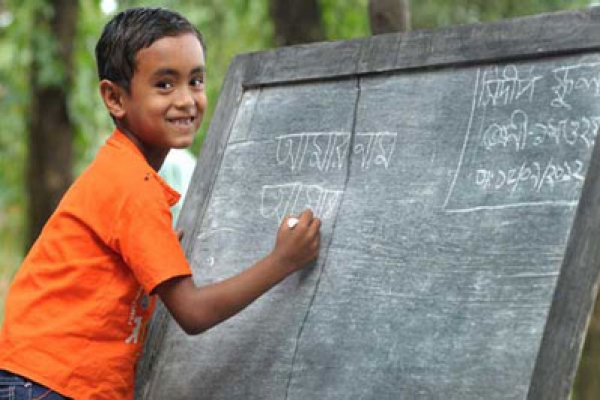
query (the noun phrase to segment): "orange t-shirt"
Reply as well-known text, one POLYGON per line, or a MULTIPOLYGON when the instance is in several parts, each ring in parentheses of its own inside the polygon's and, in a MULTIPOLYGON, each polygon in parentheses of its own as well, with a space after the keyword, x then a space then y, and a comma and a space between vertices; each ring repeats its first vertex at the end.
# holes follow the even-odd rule
POLYGON ((172 226, 170 207, 178 201, 180 195, 169 187, 150 166, 135 145, 122 133, 116 130, 99 152, 94 161, 67 192, 19 269, 6 298, 5 320, 0 335, 0 368, 25 376, 66 396, 78 399, 133 399, 135 364, 142 350, 148 322, 154 308, 155 296, 151 294, 158 284, 176 276, 191 275, 191 270, 172 226))

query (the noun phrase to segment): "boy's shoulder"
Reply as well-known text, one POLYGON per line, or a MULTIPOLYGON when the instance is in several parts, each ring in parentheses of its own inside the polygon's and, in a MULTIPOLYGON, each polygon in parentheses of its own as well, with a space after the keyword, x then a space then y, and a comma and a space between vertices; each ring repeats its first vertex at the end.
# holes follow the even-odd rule
POLYGON ((115 143, 109 139, 101 148, 95 158, 81 178, 92 180, 95 185, 111 187, 117 185, 137 186, 147 180, 154 172, 152 168, 147 163, 141 154, 127 147, 115 143))
POLYGON ((95 158, 85 171, 81 174, 74 184, 73 190, 93 195, 100 201, 110 199, 120 202, 128 198, 145 198, 158 196, 165 191, 162 180, 146 161, 141 153, 131 144, 124 142, 122 138, 116 138, 113 134, 100 149, 95 158))

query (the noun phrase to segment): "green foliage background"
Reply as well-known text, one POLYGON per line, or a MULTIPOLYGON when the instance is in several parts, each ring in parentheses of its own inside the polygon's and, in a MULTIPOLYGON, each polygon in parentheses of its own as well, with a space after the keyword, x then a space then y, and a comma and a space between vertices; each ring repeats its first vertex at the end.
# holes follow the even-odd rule
MULTIPOLYGON (((33 10, 42 10, 47 13, 60 12, 51 8, 46 0, 0 0, 0 113, 2 117, 0 135, 0 322, 3 314, 3 299, 10 280, 22 259, 26 204, 25 192, 26 120, 29 96, 28 73, 30 61, 34 56, 42 60, 44 76, 50 80, 58 78, 57 64, 50 53, 31 54, 29 43, 33 40, 48 41, 48 36, 44 29, 32 23, 33 10)), ((120 0, 117 11, 130 6, 164 6, 179 11, 197 25, 204 34, 207 42, 207 88, 209 99, 209 110, 198 138, 193 147, 193 152, 197 154, 212 115, 228 65, 235 54, 273 47, 272 26, 268 13, 268 0, 190 0, 154 1, 120 0)), ((112 130, 112 124, 97 95, 97 82, 94 58, 94 47, 103 25, 110 17, 101 11, 100 0, 79 0, 79 24, 76 39, 74 83, 70 89, 69 111, 76 128, 76 174, 89 162, 98 147, 112 130)), ((418 0, 411 3, 413 29, 432 28, 457 24, 481 22, 522 15, 584 7, 590 3, 586 0, 418 0)), ((327 40, 338 40, 369 35, 367 0, 321 0, 323 20, 327 40)))

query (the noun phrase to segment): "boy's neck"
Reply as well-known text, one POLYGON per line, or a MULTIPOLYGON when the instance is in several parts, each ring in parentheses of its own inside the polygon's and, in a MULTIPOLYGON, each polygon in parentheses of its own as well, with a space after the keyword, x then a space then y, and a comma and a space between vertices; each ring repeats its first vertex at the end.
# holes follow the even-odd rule
POLYGON ((140 140, 137 136, 121 125, 122 124, 117 123, 117 128, 139 149, 148 163, 154 170, 158 172, 170 150, 171 149, 165 148, 153 148, 147 145, 140 140))

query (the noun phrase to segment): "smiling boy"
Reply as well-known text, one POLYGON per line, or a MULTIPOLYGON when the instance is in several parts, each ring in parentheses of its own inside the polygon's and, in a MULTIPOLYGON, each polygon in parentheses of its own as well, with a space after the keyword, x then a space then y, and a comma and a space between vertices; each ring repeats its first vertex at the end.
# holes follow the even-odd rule
POLYGON ((305 266, 318 256, 320 220, 305 210, 293 230, 287 227, 287 218, 280 224, 273 251, 237 276, 203 287, 197 287, 172 224, 169 208, 180 196, 156 174, 170 149, 190 147, 206 109, 204 44, 202 36, 184 17, 165 9, 137 8, 118 13, 106 26, 96 48, 101 96, 115 123, 116 129, 91 164, 69 189, 24 261, 10 288, 6 302, 5 320, 0 335, 0 398, 5 392, 15 399, 43 398, 48 399, 133 399, 134 367, 141 352, 157 294, 173 317, 188 334, 200 333, 236 314, 287 276, 305 266))

